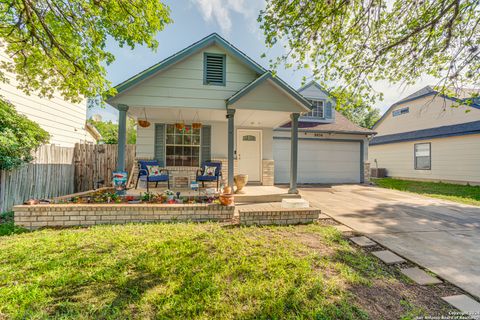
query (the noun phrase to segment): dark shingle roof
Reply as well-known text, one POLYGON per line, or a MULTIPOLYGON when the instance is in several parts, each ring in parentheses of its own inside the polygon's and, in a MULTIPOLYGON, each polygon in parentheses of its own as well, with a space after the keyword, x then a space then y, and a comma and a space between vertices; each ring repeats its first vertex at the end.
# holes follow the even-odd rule
MULTIPOLYGON (((334 122, 330 123, 309 122, 305 121, 299 121, 299 131, 309 131, 331 133, 329 132, 336 133, 361 134, 367 135, 371 134, 375 134, 375 132, 369 129, 363 128, 353 123, 340 113, 335 110, 335 118, 334 122)), ((291 121, 279 127, 282 128, 291 128, 291 121)))
POLYGON ((466 135, 471 134, 476 134, 480 133, 480 121, 476 121, 472 122, 458 124, 427 129, 420 130, 387 135, 379 136, 374 137, 370 142, 370 145, 375 145, 393 143, 398 142, 419 140, 437 138, 452 136, 466 135))

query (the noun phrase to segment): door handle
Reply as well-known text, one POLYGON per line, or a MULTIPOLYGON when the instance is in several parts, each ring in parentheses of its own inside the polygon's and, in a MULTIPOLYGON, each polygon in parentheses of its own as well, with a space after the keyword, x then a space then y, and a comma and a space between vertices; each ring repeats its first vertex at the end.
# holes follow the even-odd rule
POLYGON ((240 154, 238 154, 238 160, 240 160, 241 156, 240 158, 240 154))

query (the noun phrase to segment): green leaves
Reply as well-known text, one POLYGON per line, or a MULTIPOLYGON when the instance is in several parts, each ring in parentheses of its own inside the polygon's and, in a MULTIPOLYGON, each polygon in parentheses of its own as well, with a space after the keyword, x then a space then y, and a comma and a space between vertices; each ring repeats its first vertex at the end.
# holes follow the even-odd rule
POLYGON ((424 1, 408 0, 397 0, 390 2, 371 0, 335 1, 319 0, 315 1, 281 0, 269 0, 266 9, 261 12, 259 17, 268 48, 279 44, 287 46, 286 53, 271 62, 271 68, 275 69, 281 65, 301 69, 307 64, 312 70, 314 78, 326 89, 334 84, 338 87, 334 94, 339 105, 352 105, 352 97, 362 97, 368 105, 383 97, 373 89, 372 82, 385 80, 391 83, 412 84, 426 74, 442 80, 438 83, 441 92, 450 87, 474 87, 480 84, 480 2, 476 0, 428 0, 424 1))
POLYGON ((12 104, 0 99, 0 170, 8 170, 13 169, 19 166, 23 163, 28 162, 32 160, 31 152, 39 146, 48 142, 50 137, 48 133, 44 130, 36 123, 30 120, 26 117, 17 113, 12 104))
MULTIPOLYGON (((106 144, 118 144, 118 125, 110 121, 107 122, 97 121, 91 119, 87 121, 96 127, 102 136, 102 141, 106 144)), ((127 144, 136 144, 136 123, 134 119, 129 118, 127 122, 127 144)))
POLYGON ((105 96, 116 93, 105 78, 106 74, 105 66, 114 61, 114 56, 105 49, 107 39, 113 39, 121 46, 133 47, 140 45, 153 49, 157 48, 158 43, 154 36, 172 21, 169 8, 158 0, 133 0, 127 1, 105 0, 100 1, 90 0, 12 0, 0 3, 0 37, 5 45, 5 55, 9 57, 0 66, 0 73, 7 71, 16 74, 19 88, 28 93, 36 93, 43 97, 51 97, 56 92, 60 93, 63 97, 74 102, 79 102, 84 97, 105 96))

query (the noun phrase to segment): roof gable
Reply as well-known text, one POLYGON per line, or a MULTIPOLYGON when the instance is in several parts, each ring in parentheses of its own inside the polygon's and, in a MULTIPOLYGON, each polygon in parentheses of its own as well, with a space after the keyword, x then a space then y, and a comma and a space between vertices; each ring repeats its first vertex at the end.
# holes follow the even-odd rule
POLYGON ((328 98, 334 100, 332 101, 336 101, 336 100, 329 92, 316 82, 313 80, 296 90, 305 97, 308 98, 317 98, 309 95, 311 95, 312 90, 317 91, 322 94, 321 95, 323 99, 323 96, 326 100, 328 98))
POLYGON ((145 80, 153 76, 159 72, 189 57, 203 49, 213 45, 217 45, 236 58, 249 68, 258 74, 262 74, 268 71, 261 66, 227 41, 216 33, 215 32, 169 57, 150 67, 121 83, 116 86, 117 94, 125 91, 145 80))
POLYGON ((269 72, 265 72, 263 75, 256 79, 236 93, 227 100, 227 106, 233 105, 244 97, 267 81, 271 81, 283 91, 293 98, 296 103, 300 105, 301 109, 296 112, 303 112, 310 111, 312 105, 304 97, 279 78, 274 76, 269 72))
MULTIPOLYGON (((442 98, 454 101, 455 102, 463 104, 467 104, 468 98, 459 99, 459 98, 447 96, 438 92, 430 86, 427 86, 423 88, 404 98, 390 106, 389 108, 382 116, 374 125, 371 129, 376 129, 383 121, 392 111, 396 106, 432 95, 437 95, 442 98)), ((480 104, 475 101, 469 105, 475 108, 480 109, 480 104)))

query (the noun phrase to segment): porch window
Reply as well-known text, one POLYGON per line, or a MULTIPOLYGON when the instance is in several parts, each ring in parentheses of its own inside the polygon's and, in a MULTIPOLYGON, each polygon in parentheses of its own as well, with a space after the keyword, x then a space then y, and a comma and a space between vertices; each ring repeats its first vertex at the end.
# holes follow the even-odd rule
POLYGON ((166 166, 183 166, 198 167, 200 163, 200 152, 201 138, 200 129, 194 129, 189 125, 185 125, 185 128, 180 130, 173 124, 166 124, 166 166))

